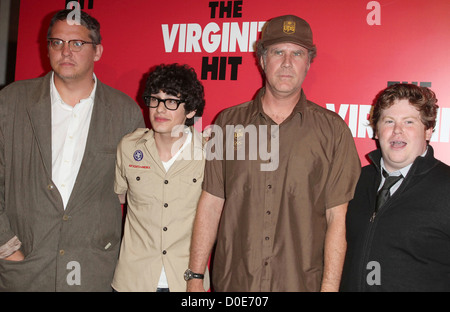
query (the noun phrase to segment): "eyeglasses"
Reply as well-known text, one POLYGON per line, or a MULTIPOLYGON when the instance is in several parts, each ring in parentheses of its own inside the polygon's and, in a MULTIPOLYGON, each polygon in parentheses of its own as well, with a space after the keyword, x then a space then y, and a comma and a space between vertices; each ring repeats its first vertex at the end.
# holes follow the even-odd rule
POLYGON ((184 100, 170 99, 162 99, 152 96, 144 96, 144 100, 147 107, 152 108, 156 108, 158 107, 160 102, 163 102, 166 109, 171 110, 173 111, 178 109, 179 105, 185 102, 184 100))
POLYGON ((88 42, 81 40, 68 40, 68 41, 57 38, 49 38, 47 39, 50 44, 50 45, 54 50, 58 51, 62 50, 66 42, 69 46, 69 49, 73 52, 77 52, 81 51, 84 45, 87 44, 94 44, 94 42, 88 42))

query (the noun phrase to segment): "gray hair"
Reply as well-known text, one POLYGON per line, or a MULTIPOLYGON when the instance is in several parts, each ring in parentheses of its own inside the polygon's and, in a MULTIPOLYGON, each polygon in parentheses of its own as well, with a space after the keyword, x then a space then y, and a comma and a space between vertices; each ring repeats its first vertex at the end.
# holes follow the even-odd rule
MULTIPOLYGON (((98 21, 85 12, 81 11, 80 21, 81 25, 87 28, 90 32, 89 36, 94 44, 94 46, 100 44, 102 39, 100 33, 100 25, 98 21)), ((56 13, 53 17, 50 23, 47 34, 48 39, 51 35, 52 29, 54 25, 57 21, 63 21, 67 19, 69 14, 73 11, 69 9, 65 9, 56 13)))

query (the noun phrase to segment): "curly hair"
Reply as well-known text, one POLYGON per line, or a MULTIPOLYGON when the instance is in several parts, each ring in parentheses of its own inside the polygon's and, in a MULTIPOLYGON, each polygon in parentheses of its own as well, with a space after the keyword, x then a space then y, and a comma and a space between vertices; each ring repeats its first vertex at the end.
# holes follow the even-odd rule
POLYGON ((146 83, 145 89, 143 93, 143 97, 149 96, 152 94, 156 94, 161 91, 184 100, 185 102, 184 106, 186 115, 195 110, 196 113, 194 117, 189 119, 186 119, 185 126, 192 126, 194 123, 194 118, 202 116, 205 104, 204 95, 204 88, 202 84, 198 79, 195 70, 187 65, 182 65, 175 63, 173 64, 161 64, 152 69, 146 83))
POLYGON ((419 111, 421 120, 425 127, 425 129, 434 129, 436 122, 437 110, 438 108, 436 95, 433 91, 426 87, 422 87, 412 84, 394 84, 379 92, 375 98, 372 112, 369 119, 370 124, 376 134, 377 124, 381 116, 382 111, 389 108, 396 101, 405 99, 419 111))

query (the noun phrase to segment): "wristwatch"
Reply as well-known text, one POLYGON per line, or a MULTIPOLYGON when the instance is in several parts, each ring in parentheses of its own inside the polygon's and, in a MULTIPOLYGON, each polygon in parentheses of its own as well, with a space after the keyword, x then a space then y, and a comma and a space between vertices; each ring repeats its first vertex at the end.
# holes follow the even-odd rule
POLYGON ((202 279, 204 278, 204 274, 195 273, 193 272, 189 269, 187 269, 184 273, 184 277, 185 281, 188 281, 195 278, 198 279, 202 279))

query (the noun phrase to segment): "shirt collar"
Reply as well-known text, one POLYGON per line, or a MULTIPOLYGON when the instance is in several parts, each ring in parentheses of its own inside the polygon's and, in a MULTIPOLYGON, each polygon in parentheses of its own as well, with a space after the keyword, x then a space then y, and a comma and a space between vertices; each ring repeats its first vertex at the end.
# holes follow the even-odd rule
MULTIPOLYGON (((381 168, 388 172, 390 176, 398 176, 401 174, 405 178, 413 164, 414 163, 411 163, 408 165, 398 170, 393 172, 389 172, 386 168, 385 166, 383 157, 381 157, 380 164, 381 168)), ((427 146, 427 148, 425 151, 420 157, 425 157, 426 153, 427 155, 428 148, 427 146)), ((382 170, 381 171, 382 173, 382 170)))
MULTIPOLYGON (((64 102, 61 97, 55 85, 54 80, 54 73, 53 71, 51 76, 50 83, 50 93, 51 101, 52 105, 58 103, 64 106, 70 106, 64 102)), ((93 74, 94 84, 94 86, 90 94, 87 98, 82 100, 89 100, 94 101, 97 84, 97 79, 95 74, 93 74)))
MULTIPOLYGON (((145 144, 148 141, 154 141, 154 131, 151 129, 147 129, 142 135, 138 140, 137 138, 135 145, 145 144)), ((191 133, 192 135, 193 131, 193 127, 191 126, 189 127, 185 127, 184 131, 186 131, 185 133, 189 135, 191 133)))
MULTIPOLYGON (((255 98, 253 102, 252 117, 251 115, 252 120, 257 117, 260 116, 267 120, 269 118, 267 115, 264 111, 262 105, 262 97, 264 96, 266 89, 265 87, 262 87, 255 98)), ((294 116, 292 115, 299 113, 301 118, 306 104, 306 96, 304 93, 302 88, 299 100, 293 110, 290 116, 294 116)))

